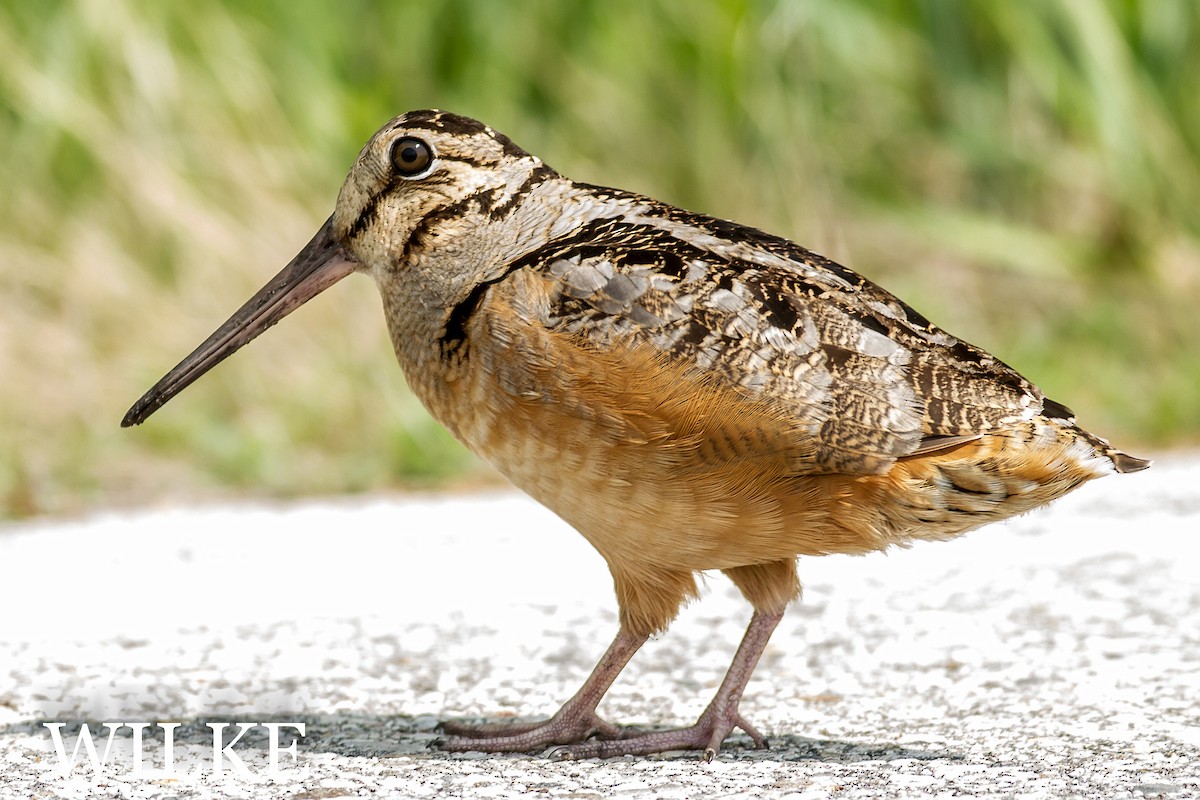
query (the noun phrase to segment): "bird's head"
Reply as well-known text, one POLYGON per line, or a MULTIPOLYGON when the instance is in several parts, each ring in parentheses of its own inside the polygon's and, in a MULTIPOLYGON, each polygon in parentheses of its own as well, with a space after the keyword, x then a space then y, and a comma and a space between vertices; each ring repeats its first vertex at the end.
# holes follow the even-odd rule
POLYGON ((364 146, 340 192, 332 221, 332 233, 358 262, 378 277, 408 267, 422 249, 454 244, 456 226, 473 224, 481 219, 478 212, 492 216, 519 197, 532 176, 551 172, 540 160, 517 147, 508 137, 473 119, 438 111, 413 111, 386 123, 364 146), (440 242, 423 241, 431 234, 442 237, 440 242))
POLYGON ((354 271, 370 272, 382 286, 408 269, 420 274, 426 287, 448 298, 486 278, 483 254, 468 251, 450 260, 462 267, 446 271, 444 258, 432 267, 426 257, 432 249, 453 257, 456 247, 479 248, 481 237, 455 236, 456 227, 476 225, 510 206, 538 179, 555 174, 538 159, 517 147, 507 137, 472 119, 440 111, 413 111, 392 120, 371 137, 358 156, 340 192, 333 214, 298 255, 227 321, 133 405, 122 421, 123 427, 138 424, 199 377, 308 300, 354 271))

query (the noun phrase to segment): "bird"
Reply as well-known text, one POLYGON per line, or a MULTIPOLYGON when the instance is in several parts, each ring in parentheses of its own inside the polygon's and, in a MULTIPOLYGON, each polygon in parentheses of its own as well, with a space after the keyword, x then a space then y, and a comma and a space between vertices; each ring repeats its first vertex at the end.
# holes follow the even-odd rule
POLYGON ((551 752, 563 758, 597 758, 695 750, 710 762, 737 728, 761 749, 767 740, 739 710, 744 689, 785 609, 800 596, 799 557, 873 552, 922 540, 944 540, 1046 504, 1091 479, 1150 466, 1078 426, 1074 413, 997 358, 936 326, 901 300, 852 270, 779 236, 625 191, 570 180, 483 122, 442 110, 415 110, 391 119, 361 148, 326 222, 288 265, 130 408, 121 426, 137 425, 192 382, 303 303, 354 272, 370 275, 380 291, 392 345, 410 388, 437 420, 472 451, 582 534, 610 568, 620 617, 616 636, 578 692, 547 720, 506 723, 443 722, 439 746, 449 751, 551 752), (647 638, 665 632, 709 570, 727 575, 752 608, 749 624, 722 682, 700 717, 688 726, 657 731, 615 725, 597 714, 597 704, 647 638))

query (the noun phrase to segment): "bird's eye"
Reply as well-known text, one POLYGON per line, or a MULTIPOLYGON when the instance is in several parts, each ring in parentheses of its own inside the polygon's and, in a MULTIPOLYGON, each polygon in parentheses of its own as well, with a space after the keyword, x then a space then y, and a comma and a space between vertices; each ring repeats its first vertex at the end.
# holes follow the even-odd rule
POLYGON ((399 174, 406 177, 416 176, 426 170, 433 160, 433 154, 429 146, 423 140, 407 137, 396 141, 391 150, 391 158, 393 165, 399 174))

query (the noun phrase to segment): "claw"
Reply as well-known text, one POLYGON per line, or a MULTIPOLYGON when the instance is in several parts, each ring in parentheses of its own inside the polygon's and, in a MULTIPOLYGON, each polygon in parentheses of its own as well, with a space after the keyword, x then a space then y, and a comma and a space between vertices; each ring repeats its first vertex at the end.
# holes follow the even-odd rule
POLYGON ((602 719, 592 711, 567 705, 553 717, 542 722, 505 724, 491 723, 478 726, 470 726, 453 723, 442 726, 453 734, 442 745, 443 749, 450 751, 517 752, 536 752, 550 745, 568 745, 595 737, 605 741, 623 739, 623 732, 619 727, 602 719))
POLYGON ((691 727, 662 731, 642 732, 621 728, 600 718, 595 711, 599 700, 623 665, 645 639, 622 630, 582 689, 549 720, 535 723, 489 724, 470 726, 452 722, 442 723, 442 729, 452 735, 437 745, 448 751, 518 752, 537 752, 551 746, 546 756, 560 760, 570 760, 638 755, 680 750, 699 750, 707 763, 716 759, 725 738, 738 728, 746 732, 756 749, 767 747, 766 739, 739 712, 738 708, 744 688, 771 633, 782 615, 756 612, 718 692, 700 718, 691 727))
POLYGON ((747 722, 740 714, 735 714, 734 725, 739 728, 749 736, 754 744, 756 749, 766 749, 768 746, 766 738, 761 735, 754 726, 747 722))

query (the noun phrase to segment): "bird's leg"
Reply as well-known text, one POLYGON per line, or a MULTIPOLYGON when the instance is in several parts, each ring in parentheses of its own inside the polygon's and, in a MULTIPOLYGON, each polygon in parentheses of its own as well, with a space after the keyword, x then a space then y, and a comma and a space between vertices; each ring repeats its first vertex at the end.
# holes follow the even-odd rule
POLYGON ((509 724, 503 723, 472 726, 451 722, 443 723, 442 729, 451 736, 440 743, 442 749, 452 751, 518 752, 539 750, 550 745, 580 742, 595 734, 612 739, 622 735, 621 729, 596 715, 596 707, 620 672, 647 639, 646 635, 635 634, 622 627, 606 652, 578 692, 551 718, 542 722, 509 724))
POLYGON ((691 727, 647 733, 623 739, 586 741, 560 748, 554 752, 557 757, 569 759, 604 758, 627 755, 643 755, 671 750, 703 749, 706 761, 711 761, 716 755, 724 739, 737 727, 747 733, 758 748, 767 746, 764 737, 740 715, 738 708, 745 687, 773 631, 782 617, 782 613, 767 614, 756 610, 723 681, 712 701, 691 727))

